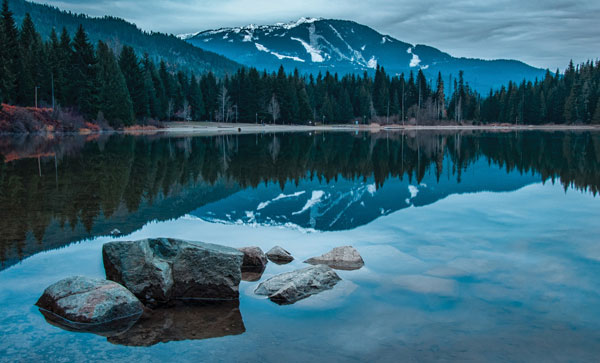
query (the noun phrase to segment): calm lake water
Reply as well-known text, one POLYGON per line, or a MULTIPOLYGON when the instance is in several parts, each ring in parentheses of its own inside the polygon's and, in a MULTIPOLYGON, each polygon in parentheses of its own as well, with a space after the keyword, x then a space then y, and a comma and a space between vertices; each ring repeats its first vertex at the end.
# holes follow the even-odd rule
POLYGON ((186 137, 104 135, 97 137, 64 136, 52 138, 30 137, 0 139, 0 230, 0 361, 173 361, 453 361, 597 361, 600 353, 600 182, 600 133, 581 132, 457 133, 311 133, 186 137), (260 281, 241 283, 239 304, 168 310, 149 326, 132 328, 136 339, 70 332, 48 324, 33 304, 48 285, 70 275, 104 276, 100 247, 108 241, 141 239, 149 237, 171 237, 217 243, 237 247, 256 245, 265 250, 280 244, 297 258, 289 266, 269 263, 260 281), (365 267, 354 271, 337 271, 343 280, 333 289, 283 307, 252 293, 257 284, 269 276, 307 266, 301 262, 341 245, 353 245, 364 257, 365 267), (122 234, 110 236, 115 228, 122 234))

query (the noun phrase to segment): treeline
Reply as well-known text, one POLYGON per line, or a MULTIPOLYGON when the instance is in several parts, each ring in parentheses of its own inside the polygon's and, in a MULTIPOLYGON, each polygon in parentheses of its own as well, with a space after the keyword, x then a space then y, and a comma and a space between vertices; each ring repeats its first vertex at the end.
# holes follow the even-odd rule
POLYGON ((432 124, 444 122, 511 123, 531 124, 552 123, 600 123, 600 63, 588 63, 575 67, 571 64, 564 74, 547 72, 544 80, 509 84, 484 99, 465 82, 462 70, 457 78, 445 77, 438 73, 436 81, 428 80, 422 70, 412 73, 389 76, 383 67, 377 67, 373 76, 368 74, 339 76, 335 74, 301 75, 297 70, 290 74, 283 69, 270 73, 252 68, 241 68, 235 73, 218 78, 211 72, 200 75, 185 72, 162 60, 156 63, 147 54, 140 57, 131 46, 116 46, 100 41, 94 46, 81 25, 72 37, 64 27, 60 35, 53 29, 47 41, 43 41, 30 16, 26 14, 20 27, 16 25, 8 6, 8 0, 4 0, 0 22, 0 99, 5 103, 23 106, 50 106, 58 113, 63 110, 80 115, 86 120, 110 126, 114 128, 153 121, 192 120, 307 124, 316 122, 329 123, 391 123, 432 124))
POLYGON ((508 87, 503 87, 495 92, 491 91, 488 97, 483 101, 481 111, 481 119, 485 122, 517 123, 526 124, 567 123, 600 124, 600 62, 588 62, 575 67, 571 61, 563 76, 558 70, 554 75, 547 71, 544 79, 540 81, 530 82, 523 81, 520 85, 510 82, 508 87))

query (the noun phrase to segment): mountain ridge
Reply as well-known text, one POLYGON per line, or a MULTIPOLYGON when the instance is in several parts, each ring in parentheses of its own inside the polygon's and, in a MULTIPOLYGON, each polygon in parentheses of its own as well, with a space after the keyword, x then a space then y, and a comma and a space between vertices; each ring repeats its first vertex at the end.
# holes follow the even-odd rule
POLYGON ((191 46, 173 35, 156 32, 148 32, 141 29, 135 24, 120 18, 111 16, 96 17, 65 11, 50 5, 35 3, 23 0, 11 0, 8 7, 13 13, 16 23, 20 26, 27 12, 31 15, 37 31, 47 40, 53 27, 60 35, 60 29, 64 26, 70 34, 74 34, 79 24, 83 25, 91 41, 96 43, 99 39, 117 48, 123 45, 129 45, 133 47, 138 55, 149 54, 154 61, 162 59, 170 65, 196 73, 212 71, 218 75, 233 74, 241 65, 236 62, 216 53, 191 46))
POLYGON ((251 24, 239 27, 226 27, 179 35, 178 37, 197 47, 223 55, 244 65, 274 71, 282 64, 285 68, 296 68, 303 72, 316 74, 321 71, 328 71, 341 74, 371 72, 380 64, 391 74, 415 72, 420 69, 427 74, 427 79, 434 80, 438 71, 445 77, 452 75, 455 79, 462 69, 465 73, 465 79, 476 89, 481 92, 487 92, 492 88, 498 88, 510 81, 532 80, 543 77, 545 70, 536 68, 514 59, 499 59, 489 60, 477 58, 455 57, 434 47, 422 44, 411 44, 379 32, 365 25, 349 20, 338 19, 308 18, 303 17, 296 21, 266 25, 251 24))

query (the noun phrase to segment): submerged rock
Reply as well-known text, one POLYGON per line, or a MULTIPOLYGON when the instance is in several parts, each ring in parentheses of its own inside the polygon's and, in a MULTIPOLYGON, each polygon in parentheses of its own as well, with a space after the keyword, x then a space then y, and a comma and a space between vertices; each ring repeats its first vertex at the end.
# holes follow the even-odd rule
POLYGON ((133 294, 124 287, 115 282, 101 279, 76 276, 64 279, 48 287, 44 292, 35 305, 39 307, 41 312, 49 323, 69 331, 84 332, 89 332, 105 336, 110 336, 122 333, 128 329, 137 321, 144 311, 144 306, 133 294))
POLYGON ((277 264, 286 264, 294 260, 294 257, 287 251, 281 247, 279 246, 275 246, 266 253, 266 255, 270 261, 271 261, 277 264))
POLYGON ((246 247, 237 249, 244 254, 243 259, 242 266, 242 271, 247 270, 259 270, 264 269, 268 261, 262 249, 258 247, 253 246, 251 247, 246 247))
POLYGON ((273 301, 279 304, 292 304, 297 301, 326 290, 333 288, 341 279, 331 268, 325 265, 317 265, 298 270, 277 275, 263 282, 255 289, 255 293, 259 295, 266 295, 273 301))
POLYGON ((107 278, 122 284, 144 302, 151 305, 157 305, 177 299, 217 299, 224 300, 239 298, 239 285, 241 278, 241 267, 243 255, 240 251, 229 247, 206 243, 163 238, 134 241, 122 241, 106 243, 103 247, 103 259, 107 278))
POLYGON ((323 264, 327 265, 332 268, 342 270, 354 270, 359 269, 364 266, 364 261, 356 249, 351 246, 344 246, 342 247, 337 247, 329 252, 317 257, 311 258, 303 262, 314 265, 323 264))
POLYGON ((160 343, 164 343, 172 341, 196 340, 242 334, 246 331, 239 308, 239 300, 230 301, 207 303, 179 304, 174 307, 158 309, 146 312, 133 327, 123 334, 117 336, 109 337, 108 341, 114 344, 130 346, 150 346, 160 343))

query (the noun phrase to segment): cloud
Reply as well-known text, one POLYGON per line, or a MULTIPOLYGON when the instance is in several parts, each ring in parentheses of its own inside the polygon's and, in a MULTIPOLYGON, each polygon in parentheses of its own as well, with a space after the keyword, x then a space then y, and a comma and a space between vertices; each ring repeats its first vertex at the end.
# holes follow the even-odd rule
POLYGON ((180 0, 168 1, 148 0, 144 1, 128 0, 94 0, 82 1, 66 0, 56 1, 41 1, 67 10, 86 13, 93 16, 114 15, 135 23, 143 29, 179 34, 228 26, 237 26, 251 23, 264 24, 294 20, 302 16, 333 18, 357 21, 406 42, 431 45, 455 56, 475 57, 488 59, 505 58, 518 59, 539 67, 564 68, 571 58, 578 62, 599 57, 597 51, 600 47, 600 28, 596 25, 600 17, 600 2, 596 0, 565 1, 561 0, 491 0, 485 1, 459 0, 450 2, 439 0, 404 1, 400 0, 332 0, 328 1, 316 0, 280 0, 276 2, 264 0, 180 0))

